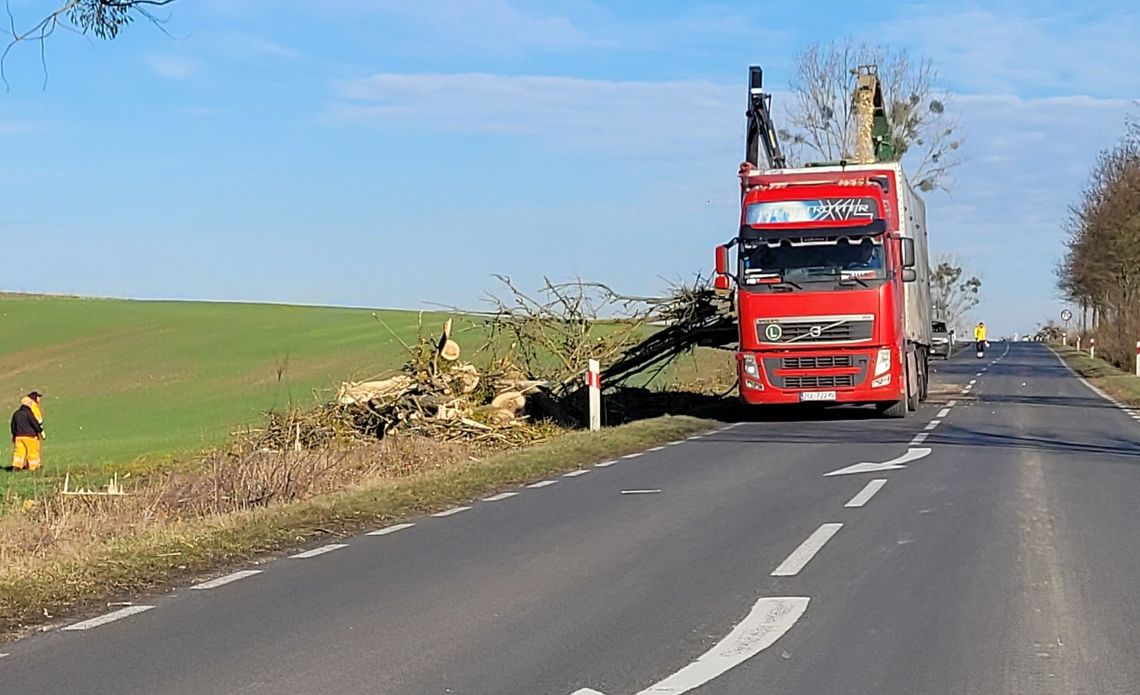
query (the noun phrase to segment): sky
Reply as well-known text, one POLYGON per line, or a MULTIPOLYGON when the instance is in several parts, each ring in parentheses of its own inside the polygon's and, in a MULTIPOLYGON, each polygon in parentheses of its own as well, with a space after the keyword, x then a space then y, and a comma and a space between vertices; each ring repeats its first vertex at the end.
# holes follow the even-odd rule
MULTIPOLYGON (((0 95, 1 288, 17 291, 146 298, 237 300, 411 308, 440 304, 478 308, 500 272, 531 288, 543 278, 598 280, 630 294, 650 294, 712 268, 714 246, 733 237, 738 221, 736 165, 742 160, 746 66, 762 64, 779 123, 795 54, 809 44, 847 37, 885 43, 935 61, 962 124, 967 162, 955 172, 952 191, 926 194, 932 251, 959 255, 983 280, 982 303, 975 312, 995 333, 1024 332, 1060 312, 1052 268, 1062 252, 1065 209, 1076 200, 1098 152, 1119 138, 1140 94, 1140 11, 1130 2, 857 2, 749 2, 445 0, 176 0, 160 28, 138 22, 112 43, 60 31, 45 45, 14 48, 4 66, 9 85, 0 95)), ((47 0, 10 0, 17 26, 33 24, 53 4, 47 0)))

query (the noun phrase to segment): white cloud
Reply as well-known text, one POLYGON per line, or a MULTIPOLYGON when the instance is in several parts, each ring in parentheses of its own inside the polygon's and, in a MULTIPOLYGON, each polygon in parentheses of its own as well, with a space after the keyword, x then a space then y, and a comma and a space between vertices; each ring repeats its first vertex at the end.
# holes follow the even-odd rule
POLYGON ((741 128, 739 88, 702 80, 638 81, 611 81, 549 76, 509 76, 481 73, 459 74, 383 74, 342 82, 336 87, 342 99, 331 110, 335 122, 431 132, 504 134, 538 138, 554 147, 587 146, 627 152, 661 153, 698 152, 710 148, 736 147, 736 137, 741 128))
POLYGON ((1140 73, 1132 68, 1140 62, 1140 43, 1134 39, 1140 32, 1140 14, 1070 7, 1062 11, 1048 11, 1037 5, 1019 7, 1010 2, 995 9, 928 8, 926 12, 909 13, 905 19, 890 20, 877 27, 875 34, 892 43, 911 46, 915 51, 933 59, 944 76, 966 92, 1034 94, 1090 94, 1103 97, 1122 97, 1140 93, 1140 73))
POLYGON ((147 63, 152 72, 167 79, 180 80, 188 78, 197 72, 199 64, 192 60, 175 56, 157 54, 146 57, 147 63))

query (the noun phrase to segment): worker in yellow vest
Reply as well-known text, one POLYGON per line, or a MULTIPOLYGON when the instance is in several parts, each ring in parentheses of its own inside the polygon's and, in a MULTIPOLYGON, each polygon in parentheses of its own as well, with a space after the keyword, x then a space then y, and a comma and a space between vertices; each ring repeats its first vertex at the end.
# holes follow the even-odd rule
POLYGON ((34 391, 21 399, 20 407, 13 413, 11 420, 11 431, 14 448, 12 466, 14 470, 26 469, 34 472, 41 467, 41 443, 44 438, 42 403, 42 395, 34 391))
POLYGON ((979 322, 974 329, 974 336, 976 344, 977 354, 977 358, 983 358, 985 349, 988 345, 986 334, 986 327, 984 322, 979 322))

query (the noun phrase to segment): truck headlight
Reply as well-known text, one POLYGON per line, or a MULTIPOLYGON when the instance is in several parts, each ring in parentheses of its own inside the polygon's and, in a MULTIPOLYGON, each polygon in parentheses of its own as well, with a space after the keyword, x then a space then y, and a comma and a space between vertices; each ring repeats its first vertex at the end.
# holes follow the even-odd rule
POLYGON ((758 365, 754 356, 752 355, 745 355, 742 361, 745 374, 754 378, 759 379, 759 372, 758 365))
POLYGON ((877 353, 874 375, 879 376, 890 371, 891 364, 891 349, 880 349, 877 353))

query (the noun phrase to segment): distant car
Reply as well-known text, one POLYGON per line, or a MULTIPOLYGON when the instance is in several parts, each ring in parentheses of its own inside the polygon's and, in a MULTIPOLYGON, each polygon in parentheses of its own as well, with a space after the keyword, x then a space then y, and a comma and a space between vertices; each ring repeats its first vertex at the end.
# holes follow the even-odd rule
POLYGON ((945 322, 940 321, 932 322, 932 339, 931 356, 941 357, 946 360, 953 354, 955 347, 955 335, 953 331, 949 330, 945 322))

